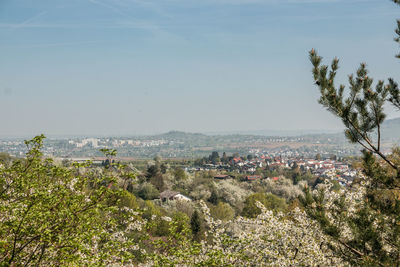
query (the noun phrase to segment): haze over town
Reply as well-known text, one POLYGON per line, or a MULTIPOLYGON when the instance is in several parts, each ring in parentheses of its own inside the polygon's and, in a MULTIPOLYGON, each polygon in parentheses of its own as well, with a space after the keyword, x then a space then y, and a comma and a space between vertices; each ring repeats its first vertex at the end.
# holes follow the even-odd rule
MULTIPOLYGON (((207 133, 265 130, 294 130, 341 131, 341 123, 317 104, 319 92, 313 84, 307 52, 313 47, 317 47, 328 62, 336 55, 341 59, 339 81, 346 82, 346 75, 355 71, 360 61, 368 62, 372 77, 384 79, 392 77, 398 80, 398 63, 394 57, 397 48, 393 43, 393 23, 398 12, 390 1, 366 0, 328 1, 322 0, 272 1, 255 0, 157 1, 101 0, 41 1, 5 0, 0 2, 0 44, 2 59, 0 66, 0 87, 1 137, 20 136, 28 137, 41 133, 49 135, 125 135, 162 133, 172 130, 207 133)), ((387 108, 388 117, 394 117, 393 109, 387 108)))

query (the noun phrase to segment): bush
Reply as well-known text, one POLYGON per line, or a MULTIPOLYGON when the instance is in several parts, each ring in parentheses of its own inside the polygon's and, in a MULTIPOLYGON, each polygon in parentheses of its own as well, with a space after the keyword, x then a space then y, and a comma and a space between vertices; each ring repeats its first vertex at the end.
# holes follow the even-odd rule
POLYGON ((242 215, 250 218, 254 218, 261 213, 261 208, 257 207, 256 202, 259 202, 265 206, 265 208, 266 208, 275 212, 282 211, 286 211, 287 209, 287 205, 285 200, 277 196, 270 193, 264 194, 266 193, 256 193, 247 197, 245 201, 244 207, 242 211, 242 215))
POLYGON ((219 202, 216 206, 212 205, 210 209, 211 216, 216 219, 219 219, 225 221, 231 220, 233 219, 235 215, 235 211, 234 210, 229 204, 221 202, 219 202))
POLYGON ((145 200, 151 200, 155 199, 159 197, 159 192, 152 184, 148 183, 143 183, 138 192, 138 196, 145 200))

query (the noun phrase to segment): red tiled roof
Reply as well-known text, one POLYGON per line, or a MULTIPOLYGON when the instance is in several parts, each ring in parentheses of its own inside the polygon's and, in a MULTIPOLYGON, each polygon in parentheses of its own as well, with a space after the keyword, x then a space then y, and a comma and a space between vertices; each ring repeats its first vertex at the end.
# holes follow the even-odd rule
POLYGON ((250 176, 246 176, 247 181, 248 180, 254 180, 263 178, 259 175, 248 175, 250 176))

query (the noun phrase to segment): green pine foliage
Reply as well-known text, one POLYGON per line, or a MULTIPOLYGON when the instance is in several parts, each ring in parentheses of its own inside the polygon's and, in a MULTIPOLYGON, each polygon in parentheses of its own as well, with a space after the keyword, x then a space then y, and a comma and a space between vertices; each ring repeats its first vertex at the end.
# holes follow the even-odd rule
POLYGON ((199 212, 196 210, 195 210, 192 215, 190 222, 190 226, 192 231, 193 236, 193 240, 198 241, 200 241, 203 237, 204 228, 203 224, 202 219, 199 212))
MULTIPOLYGON (((372 78, 368 76, 368 72, 365 62, 361 64, 355 75, 350 75, 348 80, 349 84, 347 92, 344 85, 335 86, 335 79, 339 66, 339 60, 335 57, 330 66, 321 65, 322 59, 313 48, 309 54, 313 69, 312 73, 316 84, 320 90, 320 96, 319 103, 336 116, 341 119, 346 129, 345 134, 349 141, 353 143, 359 143, 363 148, 363 171, 364 177, 359 181, 365 189, 365 197, 358 205, 358 210, 350 211, 346 205, 344 196, 338 199, 331 207, 327 207, 324 193, 312 194, 308 188, 305 192, 305 196, 302 200, 308 214, 319 222, 324 232, 334 238, 340 245, 335 251, 350 264, 364 266, 399 266, 400 262, 400 154, 399 148, 394 148, 391 155, 383 154, 381 146, 381 126, 386 116, 384 106, 388 102, 400 110, 400 101, 398 84, 391 78, 387 82, 379 81, 374 85, 372 78), (350 229, 345 229, 344 225, 349 225, 350 229)), ((395 34, 400 35, 400 21, 397 21, 398 27, 395 34)), ((396 38, 395 42, 400 42, 400 38, 396 38)), ((399 0, 394 0, 395 3, 400 4, 399 0)))

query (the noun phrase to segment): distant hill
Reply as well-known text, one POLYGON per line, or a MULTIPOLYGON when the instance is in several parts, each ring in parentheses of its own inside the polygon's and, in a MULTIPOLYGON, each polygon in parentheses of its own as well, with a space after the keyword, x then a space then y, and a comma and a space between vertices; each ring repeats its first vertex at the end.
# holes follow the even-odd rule
POLYGON ((210 132, 205 134, 214 135, 246 135, 267 136, 280 136, 285 137, 302 136, 307 135, 328 134, 334 134, 339 132, 341 131, 329 130, 314 130, 310 129, 300 130, 273 130, 266 129, 262 130, 257 130, 235 131, 230 131, 210 132))
MULTIPOLYGON (((316 137, 327 136, 340 140, 341 139, 345 140, 343 131, 325 130, 251 130, 247 131, 231 131, 211 132, 206 135, 215 135, 219 136, 232 135, 262 136, 280 136, 284 137, 307 136, 312 136, 316 137)), ((383 140, 389 142, 400 142, 400 118, 396 118, 394 119, 389 119, 384 122, 381 129, 382 137, 383 140)))
MULTIPOLYGON (((169 131, 169 132, 153 136, 154 137, 170 140, 182 141, 197 140, 209 140, 210 138, 219 139, 224 139, 224 137, 236 138, 243 137, 255 137, 259 136, 268 137, 281 137, 310 136, 319 137, 323 136, 328 137, 333 137, 337 138, 344 137, 343 131, 323 130, 256 130, 250 131, 227 131, 203 133, 191 133, 179 131, 169 131)), ((385 120, 381 127, 382 137, 384 140, 389 141, 400 140, 400 118, 385 120)))
POLYGON ((156 136, 158 137, 171 140, 172 139, 176 139, 178 140, 196 138, 202 138, 206 137, 206 135, 199 133, 190 133, 179 131, 171 131, 166 133, 158 135, 156 136))

